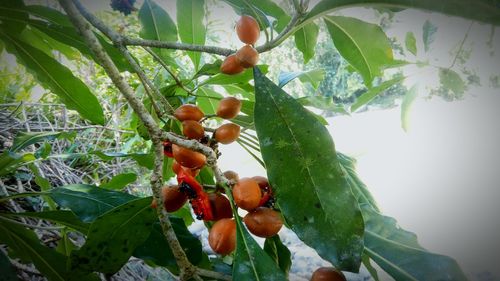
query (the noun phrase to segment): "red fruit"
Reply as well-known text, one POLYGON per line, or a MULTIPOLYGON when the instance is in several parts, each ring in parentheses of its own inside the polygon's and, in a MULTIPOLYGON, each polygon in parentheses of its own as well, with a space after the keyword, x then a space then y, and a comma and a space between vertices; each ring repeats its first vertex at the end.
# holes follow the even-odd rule
POLYGON ((227 97, 222 99, 219 103, 216 113, 216 115, 220 117, 225 119, 229 119, 233 118, 237 116, 241 109, 241 101, 233 97, 227 97))
POLYGON ((239 60, 241 66, 245 68, 247 68, 255 66, 258 62, 259 58, 259 54, 255 48, 254 48, 250 45, 246 45, 241 48, 235 53, 236 58, 239 60))
POLYGON ((236 31, 238 36, 241 41, 247 44, 255 44, 255 42, 259 39, 260 35, 260 30, 258 22, 252 17, 247 15, 242 15, 236 24, 236 31))
POLYGON ((201 153, 173 144, 172 146, 173 156, 176 161, 181 165, 184 167, 191 169, 196 169, 201 167, 205 164, 206 160, 206 156, 201 153))
POLYGON ((223 195, 219 193, 210 193, 208 195, 212 209, 213 216, 213 220, 217 221, 218 220, 225 218, 232 218, 233 216, 231 206, 229 200, 223 195))
POLYGON ((261 191, 256 181, 252 179, 248 178, 241 178, 235 185, 232 191, 233 198, 237 206, 248 211, 254 210, 259 205, 261 198, 261 191))
POLYGON ((269 208, 261 207, 249 213, 244 217, 244 222, 250 232, 257 236, 266 238, 271 237, 277 234, 281 228, 283 224, 283 222, 279 213, 269 208))
MULTIPOLYGON (((172 212, 176 211, 182 207, 187 201, 187 197, 184 193, 180 191, 178 186, 174 186, 170 187, 166 186, 162 188, 162 196, 164 204, 164 206, 167 212, 172 212)), ((157 207, 157 203, 155 199, 153 199, 151 206, 151 207, 155 208, 157 207)))
POLYGON ((310 280, 311 281, 346 281, 346 279, 343 273, 332 267, 319 267, 313 274, 310 280))
POLYGON ((222 64, 220 68, 220 71, 225 74, 231 75, 240 73, 244 71, 244 67, 242 66, 241 66, 240 62, 236 57, 234 54, 227 57, 222 64))
POLYGON ((239 137, 240 133, 240 126, 237 125, 233 123, 229 123, 222 125, 218 128, 217 128, 215 133, 214 134, 215 139, 220 143, 224 144, 228 144, 233 142, 239 137))
POLYGON ((199 121, 204 117, 204 113, 202 112, 200 108, 195 105, 189 104, 184 104, 176 109, 174 112, 174 116, 180 121, 190 120, 199 121))
POLYGON ((193 120, 186 120, 182 122, 183 130, 183 134, 189 139, 200 139, 204 137, 204 129, 202 125, 198 122, 193 120))
POLYGON ((194 177, 195 177, 199 174, 200 170, 198 169, 191 169, 181 166, 178 162, 174 160, 172 166, 172 170, 175 174, 179 174, 181 170, 181 169, 189 174, 194 177))
POLYGON ((230 253, 235 250, 236 244, 236 224, 234 219, 225 218, 218 221, 214 224, 210 230, 208 238, 209 244, 214 251, 219 254, 226 255, 230 253))

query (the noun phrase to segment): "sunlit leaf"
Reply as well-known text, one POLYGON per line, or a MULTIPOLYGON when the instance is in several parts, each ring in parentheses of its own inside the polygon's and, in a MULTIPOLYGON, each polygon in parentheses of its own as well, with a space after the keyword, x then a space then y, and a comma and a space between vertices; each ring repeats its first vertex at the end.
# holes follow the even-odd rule
MULTIPOLYGON (((201 45, 205 44, 206 29, 203 22, 205 17, 205 0, 177 0, 177 21, 179 36, 183 43, 201 45)), ((198 69, 201 56, 201 52, 187 52, 187 53, 193 62, 195 69, 198 69)))
POLYGON ((317 44, 317 40, 319 32, 319 27, 314 23, 309 23, 295 32, 294 34, 295 42, 296 46, 303 55, 304 65, 313 57, 315 52, 315 48, 317 44))
POLYGON ((413 32, 407 32, 405 38, 405 45, 408 51, 414 55, 416 56, 417 55, 417 51, 416 40, 415 36, 413 32))

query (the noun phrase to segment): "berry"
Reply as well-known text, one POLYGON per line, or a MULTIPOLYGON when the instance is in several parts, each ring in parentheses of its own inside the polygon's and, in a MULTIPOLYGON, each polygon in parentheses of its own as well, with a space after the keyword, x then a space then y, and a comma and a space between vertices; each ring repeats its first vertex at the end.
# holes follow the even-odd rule
POLYGON ((319 267, 313 274, 310 280, 311 281, 346 281, 346 279, 343 273, 332 267, 319 267))
POLYGON ((216 111, 216 115, 222 118, 226 119, 230 119, 236 117, 240 111, 241 107, 241 101, 233 97, 227 97, 225 98, 224 98, 220 101, 216 111))
POLYGON ((196 169, 202 167, 206 162, 206 156, 198 152, 173 144, 172 146, 173 154, 174 159, 181 165, 184 167, 191 169, 196 169))
POLYGON ((235 54, 228 56, 221 65, 220 70, 222 73, 230 75, 236 74, 240 73, 244 71, 244 67, 240 65, 240 61, 236 58, 235 54))
POLYGON ((213 220, 217 221, 218 220, 225 218, 232 218, 233 216, 231 206, 229 200, 223 195, 219 193, 210 193, 208 195, 213 214, 213 220))
POLYGON ((258 22, 252 17, 247 15, 242 15, 236 24, 236 31, 238 36, 240 40, 241 41, 247 44, 255 44, 255 42, 259 39, 260 35, 260 30, 258 22))
POLYGON ((236 58, 239 60, 241 66, 245 68, 247 68, 255 66, 258 62, 259 58, 259 54, 255 48, 254 48, 250 45, 246 45, 241 48, 235 53, 236 58))
POLYGON ((174 116, 180 121, 190 120, 199 121, 204 117, 204 113, 202 112, 198 106, 190 104, 184 104, 176 109, 174 112, 174 116))
MULTIPOLYGON (((182 207, 187 201, 188 199, 186 195, 182 192, 180 190, 178 186, 174 186, 170 187, 166 186, 162 188, 161 192, 163 200, 164 206, 167 212, 172 212, 176 211, 182 207)), ((153 199, 151 205, 152 209, 157 207, 157 203, 155 199, 153 199)))
POLYGON ((220 143, 224 144, 228 144, 233 142, 239 137, 240 133, 240 126, 237 125, 233 123, 229 123, 222 125, 218 128, 214 134, 215 139, 220 143))
POLYGON ((250 178, 241 178, 235 185, 232 191, 233 198, 237 206, 248 211, 253 210, 258 207, 261 197, 261 191, 256 181, 250 178))
POLYGON ((201 139, 204 135, 204 129, 200 123, 196 121, 192 120, 186 120, 182 122, 183 130, 183 134, 189 139, 201 139))
POLYGON ((217 253, 222 255, 226 255, 230 253, 235 250, 236 244, 236 224, 234 219, 225 218, 218 221, 214 224, 210 230, 208 238, 209 244, 212 249, 217 253))
POLYGON ((249 213, 244 217, 244 222, 248 229, 251 233, 257 236, 266 238, 271 237, 277 234, 281 228, 283 224, 283 222, 279 213, 269 208, 261 207, 249 213))

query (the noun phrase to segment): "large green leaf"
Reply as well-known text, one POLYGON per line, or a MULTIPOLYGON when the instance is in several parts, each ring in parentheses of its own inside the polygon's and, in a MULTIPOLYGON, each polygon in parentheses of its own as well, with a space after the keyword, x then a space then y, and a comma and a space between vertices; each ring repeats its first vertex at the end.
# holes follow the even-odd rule
POLYGON ((127 185, 137 180, 137 175, 134 173, 124 173, 116 175, 110 181, 100 185, 101 188, 104 188, 118 190, 122 189, 127 185))
POLYGON ((10 151, 15 152, 16 152, 32 144, 40 142, 40 141, 53 140, 59 137, 62 133, 60 132, 19 132, 15 137, 13 143, 14 144, 10 147, 10 151))
POLYGON ((17 276, 16 272, 9 259, 3 252, 4 251, 0 251, 0 272, 2 272, 2 274, 0 277, 0 281, 15 281, 19 280, 17 276))
POLYGON ((322 258, 329 261, 339 269, 355 272, 359 269, 363 247, 363 220, 358 204, 340 167, 331 137, 327 130, 313 115, 255 68, 255 89, 256 100, 254 118, 263 158, 266 165, 268 177, 275 191, 279 207, 291 228, 301 240, 315 249, 322 258))
POLYGON ((347 176, 352 190, 362 207, 363 216, 365 220, 365 253, 385 271, 389 274, 396 280, 429 280, 433 281, 442 280, 467 280, 460 268, 454 260, 448 257, 432 253, 426 250, 419 245, 416 234, 407 231, 398 226, 395 219, 382 215, 379 211, 373 198, 363 183, 358 177, 356 173, 353 159, 339 153, 339 157, 342 168, 347 176))
POLYGON ((116 272, 128 261, 135 249, 145 241, 149 236, 151 232, 153 223, 157 220, 154 211, 151 207, 151 197, 133 200, 110 210, 97 218, 91 225, 89 229, 86 242, 80 250, 71 252, 71 270, 87 272, 97 271, 112 274, 116 272))
POLYGON ((40 82, 58 96, 61 100, 69 109, 73 109, 79 112, 82 117, 89 120, 94 123, 103 125, 105 120, 102 108, 98 100, 81 80, 75 77, 70 70, 43 52, 5 33, 0 30, 8 51, 17 55, 17 58, 37 79, 40 82))
MULTIPOLYGON (((135 257, 154 262, 157 265, 176 269, 177 267, 176 261, 167 241, 166 240, 159 223, 154 223, 152 231, 146 241, 136 248, 133 254, 135 257)), ((201 243, 199 239, 189 232, 184 221, 179 218, 171 216, 170 219, 172 226, 181 245, 191 263, 197 265, 202 261, 203 253, 201 243)))
POLYGON ((205 114, 215 114, 220 100, 224 97, 220 94, 214 90, 206 86, 199 88, 196 93, 197 95, 197 104, 205 114))
POLYGON ((323 80, 326 72, 322 69, 314 69, 306 71, 288 72, 281 72, 278 77, 279 83, 278 82, 279 87, 284 87, 288 83, 294 79, 298 77, 300 81, 304 83, 310 83, 314 89, 317 89, 319 85, 323 80))
POLYGON ((303 55, 304 65, 313 57, 315 52, 315 48, 317 44, 317 40, 319 32, 319 28, 316 24, 311 22, 307 24, 298 30, 294 34, 295 42, 296 46, 303 55))
POLYGON ((354 18, 338 16, 324 16, 326 25, 336 48, 342 56, 345 59, 360 73, 363 78, 366 85, 370 87, 374 78, 381 75, 384 67, 392 63, 393 59, 392 49, 388 38, 378 25, 368 23, 354 18))
POLYGON ((64 281, 71 280, 95 280, 95 276, 87 273, 83 274, 77 274, 66 269, 67 257, 41 244, 34 232, 23 227, 10 220, 0 217, 0 244, 4 244, 8 246, 12 252, 24 262, 32 262, 35 266, 47 279, 64 281))
POLYGON ((42 219, 54 222, 69 227, 78 231, 84 234, 86 234, 90 225, 81 221, 73 212, 64 210, 56 210, 54 211, 32 212, 10 213, 0 213, 0 216, 15 217, 25 217, 42 219))
POLYGON ((237 241, 236 250, 234 256, 233 272, 232 277, 235 280, 258 280, 256 281, 265 280, 287 280, 285 274, 280 270, 278 266, 271 258, 257 243, 248 232, 238 216, 236 219, 237 229, 237 241))
POLYGON ((67 208, 71 210, 84 222, 91 222, 106 212, 113 208, 123 204, 129 201, 138 198, 123 192, 119 192, 105 189, 90 185, 76 184, 52 189, 50 192, 50 197, 61 207, 67 208))
POLYGON ((22 0, 10 0, 8 1, 0 1, 0 17, 1 21, 5 24, 9 26, 8 31, 13 34, 20 34, 27 25, 23 22, 27 20, 29 16, 21 11, 26 8, 22 0))
MULTIPOLYGON (((201 45, 205 45, 206 29, 203 22, 205 17, 205 0, 177 0, 177 21, 179 36, 183 43, 201 45)), ((201 52, 187 52, 197 70, 199 66, 201 56, 201 52)))
POLYGON ((310 12, 305 16, 304 22, 332 12, 336 9, 345 8, 354 6, 373 7, 380 7, 380 6, 400 8, 412 8, 428 10, 456 16, 463 17, 493 24, 500 25, 500 12, 497 1, 483 0, 451 0, 441 1, 438 3, 434 0, 421 0, 417 1, 411 0, 365 0, 361 1, 357 0, 338 0, 334 1, 328 0, 322 0, 312 8, 310 12))
POLYGON ((283 244, 278 235, 274 236, 266 239, 264 243, 264 251, 269 254, 269 255, 276 263, 283 272, 287 275, 291 267, 291 253, 289 249, 283 244))
MULTIPOLYGON (((141 25, 141 29, 139 35, 144 39, 172 42, 176 42, 178 37, 176 25, 167 12, 162 8, 153 0, 145 0, 139 11, 139 18, 141 25)), ((161 56, 163 60, 169 61, 169 50, 163 49, 153 48, 154 51, 161 56)))

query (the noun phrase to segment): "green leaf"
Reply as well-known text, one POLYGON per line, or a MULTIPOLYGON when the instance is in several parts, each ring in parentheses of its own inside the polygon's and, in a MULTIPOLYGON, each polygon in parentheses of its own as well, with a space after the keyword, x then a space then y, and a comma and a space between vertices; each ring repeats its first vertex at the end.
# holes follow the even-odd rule
POLYGON ((262 250, 255 240, 251 236, 243 225, 240 218, 236 216, 237 232, 237 241, 236 250, 234 254, 233 272, 232 276, 234 280, 287 280, 285 274, 279 269, 277 265, 266 252, 262 250))
POLYGON ((117 272, 129 259, 136 247, 142 244, 149 236, 151 232, 153 224, 157 219, 151 207, 151 197, 133 200, 110 210, 97 218, 91 225, 89 229, 86 242, 80 250, 72 252, 71 256, 70 269, 74 271, 92 272, 95 271, 113 274, 117 272))
POLYGON ((222 95, 210 88, 205 86, 206 87, 201 87, 197 90, 196 95, 197 93, 197 104, 205 114, 215 114, 217 110, 217 109, 220 99, 222 99, 222 95))
POLYGON ((430 48, 430 44, 435 40, 435 34, 437 31, 437 27, 428 20, 427 19, 423 26, 423 39, 425 52, 428 52, 430 48))
POLYGON ((314 58, 315 49, 319 32, 319 28, 316 24, 311 22, 311 23, 305 25, 294 33, 295 42, 296 46, 303 55, 304 64, 306 64, 313 56, 314 58))
MULTIPOLYGON (((338 155, 345 173, 349 179, 350 186, 361 206, 365 223, 365 251, 364 255, 367 255, 396 280, 467 280, 464 276, 461 270, 454 260, 448 257, 429 252, 420 246, 414 233, 406 231, 398 226, 395 219, 385 216, 380 213, 372 196, 364 184, 357 176, 354 165, 355 160, 339 153, 338 155)), ((364 262, 368 258, 364 257, 364 262)))
POLYGON ((56 251, 66 256, 67 257, 69 257, 72 251, 78 249, 76 245, 72 242, 68 236, 68 231, 63 229, 61 232, 61 238, 58 243, 56 247, 56 251))
MULTIPOLYGON (((173 254, 158 222, 153 225, 153 229, 146 241, 136 248, 133 254, 136 257, 144 260, 153 262, 157 265, 177 269, 177 266, 175 258, 173 254)), ((202 261, 203 253, 201 243, 199 239, 189 232, 183 220, 179 218, 171 216, 170 220, 175 233, 190 262, 197 266, 202 261)))
POLYGON ((336 48, 342 56, 345 59, 360 73, 363 78, 366 85, 370 87, 374 78, 381 75, 384 66, 391 64, 393 60, 393 54, 390 42, 383 30, 377 25, 368 23, 354 18, 338 16, 326 16, 324 19, 331 37, 336 48))
POLYGON ((138 176, 134 173, 123 173, 115 176, 108 182, 99 186, 102 188, 104 188, 118 190, 122 189, 127 185, 136 181, 138 176))
POLYGON ((97 98, 93 95, 85 84, 79 79, 74 76, 70 70, 58 62, 41 51, 22 42, 3 32, 3 38, 9 52, 13 52, 17 55, 17 59, 21 61, 26 68, 31 71, 38 81, 48 88, 61 99, 61 100, 69 109, 73 109, 79 112, 82 117, 96 124, 104 124, 104 116, 102 108, 97 98))
POLYGON ((0 276, 0 281, 15 281, 19 280, 17 276, 16 272, 9 259, 4 253, 3 251, 0 251, 0 272, 2 272, 2 276, 0 276))
POLYGON ((264 243, 264 250, 276 263, 283 272, 288 275, 292 263, 291 258, 291 253, 287 247, 282 243, 279 236, 277 235, 266 239, 264 243))
POLYGON ((427 10, 467 18, 496 25, 500 25, 500 13, 497 2, 488 0, 454 0, 440 1, 438 6, 435 0, 421 0, 417 1, 411 0, 368 0, 364 1, 354 0, 342 0, 336 1, 326 0, 322 0, 314 6, 302 21, 308 21, 329 13, 344 7, 361 6, 365 8, 370 6, 375 7, 386 6, 384 7, 407 8, 413 8, 427 10))
MULTIPOLYGON (((138 14, 141 25, 139 36, 144 39, 156 40, 170 42, 176 42, 178 37, 176 25, 167 12, 163 9, 153 0, 146 0, 140 9, 138 14)), ((152 49, 165 60, 169 61, 169 54, 171 51, 165 49, 153 48, 152 49)))
POLYGON ((370 258, 365 252, 362 257, 362 262, 365 267, 368 271, 373 279, 376 281, 380 281, 377 270, 373 266, 370 261, 370 258))
POLYGON ((70 211, 60 210, 54 211, 32 212, 10 213, 0 213, 0 215, 11 217, 23 217, 43 219, 69 227, 82 233, 82 234, 86 234, 90 225, 81 221, 74 213, 70 211))
POLYGON ((394 219, 380 214, 372 210, 369 206, 365 205, 363 208, 363 214, 366 221, 365 244, 365 251, 379 266, 396 280, 441 280, 439 281, 449 280, 458 281, 467 279, 455 260, 445 256, 428 252, 419 245, 415 234, 404 230, 399 227, 394 219))
MULTIPOLYGON (((306 106, 311 106, 320 109, 343 114, 348 115, 349 113, 347 112, 342 104, 334 104, 332 97, 320 96, 307 96, 300 98, 296 99, 301 105, 306 106)), ((315 116, 322 124, 327 125, 328 123, 322 116, 315 114, 315 116)))
POLYGON ((401 106, 401 124, 404 131, 407 132, 410 126, 410 115, 413 103, 416 99, 418 95, 417 87, 415 86, 414 86, 406 93, 403 99, 401 106))
MULTIPOLYGON (((179 36, 183 43, 201 45, 205 45, 206 29, 203 23, 205 16, 205 4, 204 0, 177 0, 177 21, 179 36)), ((196 71, 199 67, 201 52, 186 52, 193 62, 196 71)))
POLYGON ((315 69, 307 71, 289 72, 281 72, 278 78, 279 82, 278 86, 283 87, 295 78, 299 78, 300 81, 304 83, 310 83, 314 89, 317 89, 319 85, 324 79, 325 73, 324 69, 315 69))
POLYGON ((90 153, 93 154, 97 156, 101 159, 106 161, 110 161, 116 158, 129 157, 135 160, 139 165, 148 169, 151 170, 154 168, 154 154, 152 153, 128 153, 130 154, 115 152, 110 152, 94 151, 90 153))
MULTIPOLYGON (((229 75, 221 73, 220 73, 209 78, 200 83, 200 87, 204 85, 213 84, 218 85, 241 84, 245 84, 249 82, 253 77, 252 69, 248 67, 244 72, 234 75, 229 75)), ((267 65, 263 65, 261 66, 259 65, 263 72, 267 74, 268 67, 267 65)))
POLYGON ((0 155, 0 176, 3 176, 8 174, 14 171, 21 166, 32 161, 36 160, 36 159, 32 153, 21 154, 13 153, 7 150, 6 150, 1 154, 0 155))
POLYGON ((260 9, 263 13, 272 17, 276 19, 276 23, 274 26, 277 31, 280 32, 286 27, 287 23, 291 20, 291 16, 281 8, 278 4, 271 0, 261 0, 259 1, 252 1, 251 3, 256 7, 260 9))
POLYGON ((3 24, 9 25, 8 32, 12 34, 19 34, 23 31, 26 26, 23 22, 28 19, 28 15, 21 11, 26 8, 22 0, 10 0, 8 1, 0 1, 0 19, 3 24))
POLYGON ((222 63, 222 60, 218 59, 212 63, 204 64, 197 72, 194 76, 193 79, 195 79, 202 76, 212 76, 217 74, 220 73, 220 67, 222 63))
POLYGON ((405 38, 405 43, 407 50, 411 53, 416 56, 417 55, 417 51, 416 40, 415 36, 413 32, 407 32, 405 38))
POLYGON ((75 184, 57 188, 50 191, 50 197, 61 207, 67 208, 74 212, 83 222, 91 222, 101 215, 115 207, 116 207, 136 198, 136 197, 126 193, 103 189, 92 185, 75 184))
POLYGON ((355 103, 351 105, 350 112, 354 112, 361 107, 369 103, 370 102, 379 95, 381 94, 392 86, 396 84, 401 82, 406 77, 399 77, 386 81, 382 82, 381 84, 375 87, 369 89, 364 93, 356 99, 355 103))
POLYGON ((363 247, 363 219, 358 205, 338 161, 332 139, 327 129, 295 100, 264 76, 255 68, 256 105, 254 119, 263 158, 266 165, 268 177, 276 193, 277 203, 290 227, 302 241, 316 250, 320 256, 342 270, 357 272, 360 266, 363 247))
POLYGON ((462 97, 464 94, 466 89, 466 85, 465 83, 458 73, 450 69, 440 68, 439 71, 439 77, 442 88, 443 87, 453 92, 456 97, 462 97))
POLYGON ((59 137, 63 133, 59 132, 20 132, 15 136, 12 147, 10 149, 11 152, 16 152, 30 145, 43 141, 48 141, 53 140, 59 137))

